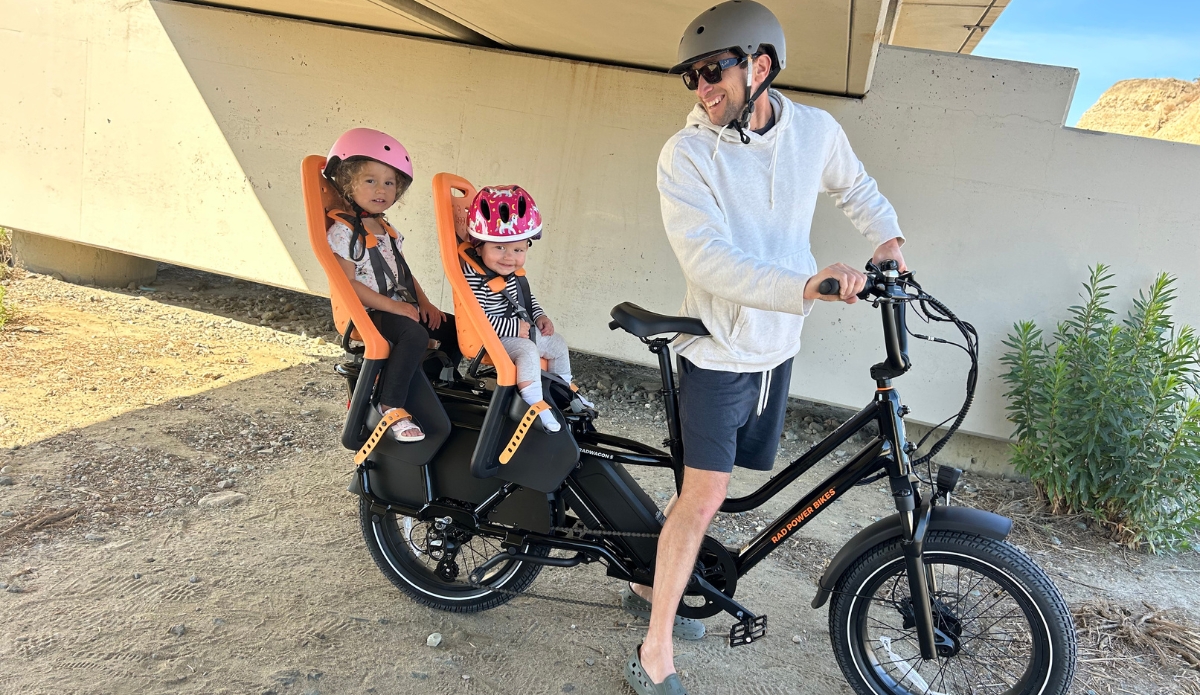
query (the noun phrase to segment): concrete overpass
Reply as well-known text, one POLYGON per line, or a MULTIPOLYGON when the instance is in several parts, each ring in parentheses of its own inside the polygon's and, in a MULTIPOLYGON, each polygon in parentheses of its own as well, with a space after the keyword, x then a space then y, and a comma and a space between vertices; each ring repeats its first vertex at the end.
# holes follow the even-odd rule
MULTIPOLYGON (((694 97, 662 69, 672 61, 679 30, 709 2, 582 2, 443 0, 254 0, 232 8, 156 0, 47 0, 37 3, 0 0, 0 87, 10 100, 0 112, 0 224, 20 231, 28 249, 50 248, 48 262, 66 265, 65 249, 97 267, 117 258, 155 259, 315 293, 325 292, 325 281, 306 244, 298 187, 298 162, 356 124, 377 127, 396 135, 413 153, 418 181, 391 218, 406 236, 406 255, 428 288, 441 273, 433 237, 429 180, 437 171, 453 171, 477 183, 519 182, 535 194, 546 215, 548 234, 529 260, 542 302, 578 349, 645 362, 642 346, 605 328, 610 305, 627 298, 664 313, 677 310, 684 285, 661 228, 653 167, 662 143, 681 125, 694 97), (357 80, 364 65, 373 67, 369 84, 357 80)), ((1190 287, 1198 278, 1200 201, 1191 189, 1200 176, 1200 147, 1064 128, 1076 71, 966 56, 1007 3, 982 0, 771 2, 788 31, 790 68, 780 79, 792 99, 827 109, 841 122, 861 159, 896 206, 910 242, 905 253, 927 287, 981 329, 984 362, 978 400, 964 429, 981 436, 958 454, 1004 458, 1002 440, 1010 434, 998 376, 1003 337, 1017 318, 1049 322, 1062 317, 1090 263, 1112 263, 1125 292, 1166 269, 1190 287)), ((862 306, 822 306, 809 322, 792 394, 854 408, 871 396, 866 369, 878 356, 878 317, 862 306)), ((937 422, 958 408, 965 365, 943 347, 918 345, 903 388, 918 420, 937 422)), ((821 202, 813 227, 817 260, 859 263, 871 252, 830 202, 821 202)), ((1200 309, 1193 303, 1178 307, 1178 320, 1200 325, 1200 309)))
MULTIPOLYGON (((675 63, 675 50, 682 28, 714 0, 617 0, 602 2, 545 0, 341 0, 244 0, 209 4, 243 10, 433 38, 473 45, 654 71, 665 70, 675 63)), ((768 3, 783 24, 788 42, 790 67, 777 78, 777 85, 803 91, 861 97, 869 88, 877 48, 880 43, 969 54, 1008 4, 1006 0, 818 0, 768 3)))

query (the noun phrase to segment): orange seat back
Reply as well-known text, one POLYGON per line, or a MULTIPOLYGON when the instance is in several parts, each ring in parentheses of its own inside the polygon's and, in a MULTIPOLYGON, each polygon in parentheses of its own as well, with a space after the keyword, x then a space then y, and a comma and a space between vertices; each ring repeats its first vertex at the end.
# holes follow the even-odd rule
POLYGON ((466 179, 447 173, 439 173, 433 177, 433 198, 440 253, 445 275, 452 289, 454 308, 461 352, 469 359, 477 355, 482 348, 496 369, 498 385, 507 386, 516 384, 516 369, 475 297, 463 273, 459 253, 459 244, 466 239, 466 229, 456 229, 456 211, 461 228, 466 218, 465 213, 477 191, 466 179))
POLYGON ((352 322, 355 330, 350 337, 364 341, 365 347, 365 359, 378 360, 386 359, 390 351, 390 345, 374 325, 354 291, 349 280, 328 243, 327 230, 333 221, 328 215, 329 210, 347 207, 330 182, 322 174, 326 161, 325 157, 318 155, 309 155, 302 161, 302 188, 309 239, 313 252, 325 273, 328 282, 335 326, 340 334, 344 335, 348 325, 352 322))

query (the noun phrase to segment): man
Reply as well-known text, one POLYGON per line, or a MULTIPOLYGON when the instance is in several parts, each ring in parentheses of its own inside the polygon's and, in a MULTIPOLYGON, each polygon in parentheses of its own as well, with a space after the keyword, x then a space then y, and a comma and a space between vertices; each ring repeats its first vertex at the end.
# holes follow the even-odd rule
POLYGON ((671 505, 658 544, 654 587, 632 587, 641 603, 651 602, 648 635, 627 663, 626 678, 639 695, 684 694, 673 664, 672 634, 690 623, 675 615, 709 524, 722 504, 734 465, 768 471, 773 465, 784 420, 792 359, 799 350, 803 320, 818 299, 853 303, 867 281, 864 274, 840 262, 818 271, 808 240, 818 191, 828 193, 874 248, 873 260, 894 259, 904 268, 897 215, 853 153, 841 127, 827 112, 793 103, 768 85, 787 63, 782 27, 768 8, 749 0, 725 2, 701 14, 684 32, 673 73, 679 73, 698 100, 684 127, 665 144, 657 166, 664 226, 688 284, 682 313, 703 320, 711 335, 678 342, 680 403, 685 471, 681 492, 671 505), (823 298, 816 289, 826 277, 840 282, 840 296, 823 298))

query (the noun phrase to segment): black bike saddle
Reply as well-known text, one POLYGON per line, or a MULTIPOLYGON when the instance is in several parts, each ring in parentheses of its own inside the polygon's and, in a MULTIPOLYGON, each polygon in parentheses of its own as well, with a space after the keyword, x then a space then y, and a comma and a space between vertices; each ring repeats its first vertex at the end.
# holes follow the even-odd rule
POLYGON ((640 338, 667 333, 678 333, 701 336, 709 335, 708 331, 699 319, 680 316, 670 316, 653 313, 629 302, 624 302, 614 307, 610 314, 614 320, 609 325, 612 330, 621 328, 640 338))

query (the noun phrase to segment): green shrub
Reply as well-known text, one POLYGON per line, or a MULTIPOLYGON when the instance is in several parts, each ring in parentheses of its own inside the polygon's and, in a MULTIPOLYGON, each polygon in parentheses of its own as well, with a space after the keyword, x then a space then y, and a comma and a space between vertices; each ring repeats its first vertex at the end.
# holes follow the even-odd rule
POLYGON ((12 267, 14 264, 14 258, 12 250, 12 238, 11 231, 0 226, 0 281, 6 279, 11 273, 12 267))
POLYGON ((1191 327, 1175 328, 1168 310, 1175 299, 1174 279, 1163 273, 1135 301, 1125 321, 1117 322, 1107 304, 1112 276, 1105 265, 1096 266, 1085 286, 1084 305, 1071 307, 1069 319, 1059 324, 1050 344, 1033 322, 1019 322, 1004 344, 1012 349, 1005 356, 1009 419, 1017 425, 1012 460, 1018 471, 1030 477, 1057 513, 1084 513, 1113 531, 1120 540, 1132 546, 1144 546, 1155 552, 1192 546, 1200 523, 1200 342, 1191 327))

